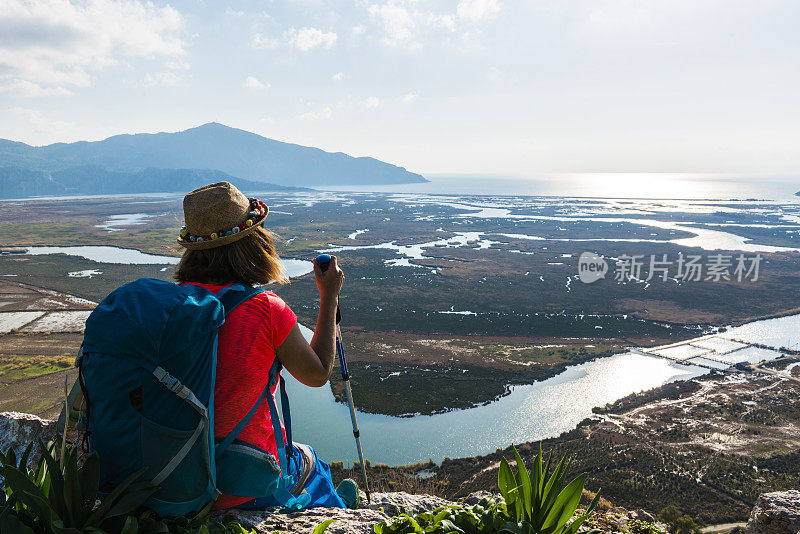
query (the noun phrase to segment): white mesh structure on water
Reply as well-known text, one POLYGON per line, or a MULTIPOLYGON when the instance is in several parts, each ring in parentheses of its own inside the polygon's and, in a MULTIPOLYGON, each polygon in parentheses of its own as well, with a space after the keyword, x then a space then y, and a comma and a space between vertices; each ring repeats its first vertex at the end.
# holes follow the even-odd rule
POLYGON ((765 347, 726 337, 722 334, 716 334, 663 346, 638 349, 641 353, 665 358, 689 365, 698 365, 709 368, 724 369, 740 363, 755 363, 776 358, 782 355, 777 347, 765 347))

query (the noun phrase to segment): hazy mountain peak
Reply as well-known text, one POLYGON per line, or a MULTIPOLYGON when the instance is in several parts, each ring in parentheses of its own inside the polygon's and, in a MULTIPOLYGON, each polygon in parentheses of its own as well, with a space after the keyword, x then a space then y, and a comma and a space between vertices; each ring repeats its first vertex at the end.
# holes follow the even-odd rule
POLYGON ((58 143, 41 147, 9 142, 0 142, 0 167, 13 166, 29 170, 50 172, 87 165, 97 165, 114 171, 135 172, 150 168, 163 169, 217 169, 235 177, 258 182, 268 182, 286 185, 336 185, 409 183, 426 181, 423 177, 404 168, 369 157, 352 157, 341 152, 332 153, 316 148, 278 141, 244 130, 231 127, 215 122, 210 122, 180 132, 149 134, 120 134, 97 142, 58 143))

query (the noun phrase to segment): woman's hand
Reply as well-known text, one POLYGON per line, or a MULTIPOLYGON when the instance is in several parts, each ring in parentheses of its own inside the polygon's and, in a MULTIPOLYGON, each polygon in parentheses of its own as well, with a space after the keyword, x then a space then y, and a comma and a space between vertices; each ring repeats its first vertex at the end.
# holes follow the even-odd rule
POLYGON ((338 266, 336 256, 332 256, 327 270, 324 273, 316 259, 313 261, 316 284, 322 300, 335 300, 339 293, 343 284, 345 277, 342 271, 338 266))
POLYGON ((316 282, 320 295, 320 306, 315 331, 310 344, 306 341, 296 324, 286 339, 277 349, 277 356, 288 371, 303 384, 313 387, 320 387, 326 384, 332 371, 335 354, 336 326, 336 312, 338 304, 338 294, 343 284, 344 275, 337 265, 336 257, 332 256, 327 271, 322 272, 321 265, 314 259, 314 270, 316 282))

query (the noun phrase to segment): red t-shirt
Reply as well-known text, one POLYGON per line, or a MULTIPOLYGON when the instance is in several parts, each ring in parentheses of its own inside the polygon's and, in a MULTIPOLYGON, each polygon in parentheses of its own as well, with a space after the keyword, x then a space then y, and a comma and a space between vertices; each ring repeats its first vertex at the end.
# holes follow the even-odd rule
MULTIPOLYGON (((252 407, 267 384, 269 371, 276 357, 276 348, 282 344, 296 323, 296 315, 283 300, 272 292, 264 292, 256 295, 241 304, 228 316, 219 330, 215 389, 214 394, 214 436, 219 439, 227 436, 252 407)), ((237 438, 267 451, 277 457, 277 451, 267 397, 237 438)), ((221 495, 213 508, 229 508, 251 500, 241 497, 221 495)), ((226 285, 195 284, 216 293, 226 285)), ((271 392, 274 397, 278 385, 277 381, 271 392)))

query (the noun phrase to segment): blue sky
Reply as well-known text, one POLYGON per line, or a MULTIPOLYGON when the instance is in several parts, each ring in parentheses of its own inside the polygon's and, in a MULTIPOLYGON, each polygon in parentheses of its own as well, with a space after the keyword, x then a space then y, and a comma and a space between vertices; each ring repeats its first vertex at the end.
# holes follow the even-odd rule
POLYGON ((523 176, 562 172, 661 172, 793 175, 800 169, 800 2, 765 0, 545 0, 535 1, 481 0, 217 1, 3 0, 0 4, 0 136, 34 144, 102 138, 118 133, 177 131, 213 120, 278 139, 356 155, 371 155, 423 173, 486 173, 523 176))

